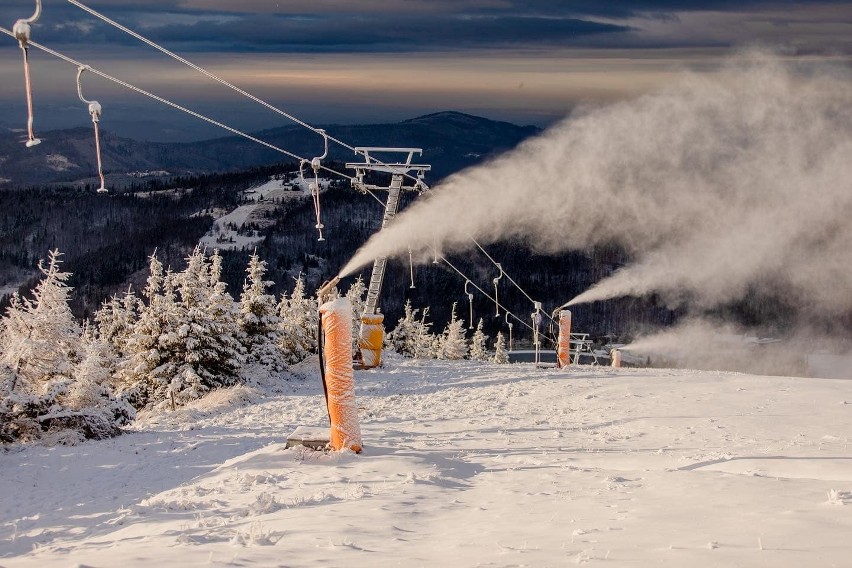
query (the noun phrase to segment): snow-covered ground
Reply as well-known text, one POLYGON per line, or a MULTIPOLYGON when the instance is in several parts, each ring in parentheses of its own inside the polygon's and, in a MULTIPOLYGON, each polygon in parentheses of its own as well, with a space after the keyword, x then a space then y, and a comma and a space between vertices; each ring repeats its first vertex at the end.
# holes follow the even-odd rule
POLYGON ((116 439, 70 447, 30 447, 0 456, 0 565, 5 566, 364 566, 554 566, 581 562, 617 566, 850 566, 852 552, 852 381, 674 370, 579 367, 567 370, 535 369, 530 363, 501 366, 471 362, 413 361, 390 357, 384 369, 355 373, 365 449, 362 454, 324 454, 283 446, 287 433, 298 425, 320 425, 325 421, 321 386, 311 361, 295 370, 305 377, 220 392, 177 412, 141 417, 134 431, 116 439))
MULTIPOLYGON (((252 247, 263 241, 264 236, 254 235, 243 235, 238 233, 249 220, 253 214, 261 208, 265 203, 273 200, 277 201, 310 197, 309 184, 313 182, 307 179, 303 181, 299 177, 288 181, 274 178, 259 186, 251 188, 244 192, 244 196, 250 203, 238 207, 232 211, 216 219, 213 226, 207 234, 202 237, 201 244, 211 248, 217 248, 223 250, 232 250, 252 247)), ((327 190, 331 180, 324 178, 319 178, 320 192, 327 190)))

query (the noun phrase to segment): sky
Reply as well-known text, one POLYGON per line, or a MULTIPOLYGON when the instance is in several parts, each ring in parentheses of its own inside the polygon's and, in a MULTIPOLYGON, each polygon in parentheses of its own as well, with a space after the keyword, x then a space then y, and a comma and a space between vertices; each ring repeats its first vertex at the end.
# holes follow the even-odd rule
MULTIPOLYGON (((627 99, 664 85, 685 69, 709 73, 719 61, 742 47, 762 46, 807 64, 834 65, 848 72, 852 58, 852 1, 723 0, 694 2, 671 0, 600 1, 510 0, 315 0, 311 2, 260 0, 96 0, 85 4, 287 111, 315 124, 393 122, 432 112, 454 110, 522 124, 548 126, 579 107, 627 99)), ((101 70, 242 129, 254 130, 285 125, 287 121, 187 68, 63 0, 44 0, 44 14, 33 30, 33 39, 101 70)), ((104 127, 122 135, 168 139, 191 139, 218 136, 221 132, 92 75, 84 79, 84 95, 99 100, 104 108, 104 127)), ((43 129, 87 124, 88 116, 76 96, 75 67, 32 49, 32 72, 38 124, 43 129)), ((14 39, 0 35, 0 126, 19 127, 25 123, 21 54, 14 39)), ((15 20, 32 15, 33 0, 4 0, 0 9, 0 24, 10 30, 15 20)))

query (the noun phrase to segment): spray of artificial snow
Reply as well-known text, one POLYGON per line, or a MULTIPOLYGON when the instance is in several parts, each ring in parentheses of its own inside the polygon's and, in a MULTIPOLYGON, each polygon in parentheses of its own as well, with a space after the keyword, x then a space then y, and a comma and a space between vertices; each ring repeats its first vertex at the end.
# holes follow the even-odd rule
POLYGON ((852 276, 852 82, 823 70, 796 70, 773 55, 751 52, 729 60, 712 74, 686 74, 669 89, 616 105, 577 114, 501 158, 450 177, 435 191, 400 215, 395 223, 372 238, 340 273, 345 275, 380 256, 400 256, 411 247, 425 259, 434 247, 451 253, 471 246, 470 236, 484 243, 515 238, 540 251, 583 249, 604 243, 618 243, 630 252, 635 261, 572 301, 576 303, 654 292, 673 298, 687 291, 693 305, 710 306, 740 298, 748 290, 765 287, 823 313, 852 308, 848 285, 852 276))

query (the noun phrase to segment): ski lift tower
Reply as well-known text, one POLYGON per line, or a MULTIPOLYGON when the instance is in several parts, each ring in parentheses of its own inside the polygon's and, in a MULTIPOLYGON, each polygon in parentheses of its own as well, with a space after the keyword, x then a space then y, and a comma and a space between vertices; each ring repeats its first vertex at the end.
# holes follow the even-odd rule
MULTIPOLYGON (((431 165, 411 163, 415 155, 422 155, 421 148, 363 147, 359 147, 354 150, 364 157, 364 162, 346 164, 347 169, 355 169, 354 188, 365 194, 368 190, 389 191, 381 228, 386 227, 395 217, 398 211, 402 190, 421 192, 429 188, 423 180, 425 173, 431 169, 431 165), (365 176, 369 172, 391 173, 390 185, 386 187, 365 183, 365 176), (407 155, 404 162, 395 161, 376 163, 370 154, 398 154, 407 155), (414 183, 407 187, 404 182, 407 177, 414 178, 414 183), (416 172, 416 178, 409 173, 416 172)), ((369 285, 359 334, 358 349, 360 361, 363 368, 372 368, 381 365, 381 351, 384 338, 383 315, 379 311, 378 304, 387 264, 387 257, 375 258, 369 285)))

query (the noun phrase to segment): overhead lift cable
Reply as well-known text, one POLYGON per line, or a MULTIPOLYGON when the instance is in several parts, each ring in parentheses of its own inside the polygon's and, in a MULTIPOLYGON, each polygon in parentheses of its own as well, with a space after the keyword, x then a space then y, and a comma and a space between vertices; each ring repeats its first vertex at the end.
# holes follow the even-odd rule
MULTIPOLYGON (((374 157, 343 141, 328 135, 321 129, 313 126, 291 114, 286 112, 197 65, 149 39, 76 0, 67 0, 68 2, 104 22, 115 27, 170 57, 248 98, 256 102, 303 127, 308 129, 339 145, 365 157, 367 160, 382 166, 390 166, 374 157)), ((406 172, 393 170, 394 172, 422 184, 422 181, 406 172)))
MULTIPOLYGON (((469 277, 462 272, 454 265, 442 255, 438 255, 436 258, 441 260, 468 282, 488 299, 495 302, 495 298, 492 297, 475 283, 470 281, 469 277)), ((505 312, 532 331, 535 335, 537 332, 535 328, 524 320, 510 311, 505 306, 500 305, 505 312)), ((549 340, 554 341, 554 339, 543 333, 541 334, 546 336, 549 340)))
MULTIPOLYGON (((472 237, 469 237, 479 250, 500 270, 501 274, 507 278, 534 306, 537 302, 508 274, 502 266, 502 263, 498 263, 483 247, 477 240, 472 237)), ((545 312, 548 318, 553 319, 550 315, 545 312)))
MULTIPOLYGON (((36 42, 30 40, 27 44, 79 68, 84 67, 90 72, 140 94, 188 114, 213 125, 295 159, 300 162, 306 161, 310 164, 310 160, 225 124, 133 85, 90 66, 36 42)), ((318 168, 348 180, 352 182, 355 178, 320 164, 318 168)), ((14 38, 17 36, 11 31, 0 25, 0 32, 14 38)), ((368 191, 371 196, 383 206, 385 205, 376 195, 368 191)))

